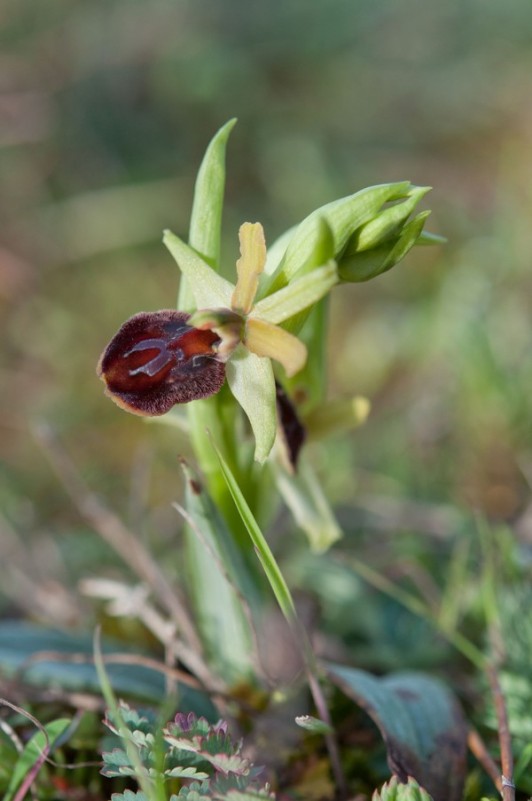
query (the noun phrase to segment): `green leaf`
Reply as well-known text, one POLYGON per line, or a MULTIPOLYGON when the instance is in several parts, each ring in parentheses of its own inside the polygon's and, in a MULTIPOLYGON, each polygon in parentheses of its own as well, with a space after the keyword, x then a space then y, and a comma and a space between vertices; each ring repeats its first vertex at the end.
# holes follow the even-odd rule
POLYGON ((209 774, 198 770, 194 767, 176 767, 165 771, 165 776, 171 778, 186 778, 188 779, 193 778, 197 780, 203 780, 209 778, 209 774))
MULTIPOLYGON (((236 122, 236 118, 227 122, 215 135, 208 146, 198 173, 195 187, 189 234, 189 244, 212 268, 219 269, 222 213, 225 184, 225 152, 228 138, 236 122)), ((193 297, 184 275, 180 283, 178 309, 190 312, 194 307, 193 297)))
POLYGON ((462 712, 454 696, 442 683, 421 673, 397 673, 385 678, 376 678, 363 671, 344 666, 328 664, 327 669, 330 678, 349 697, 362 707, 377 725, 387 746, 390 767, 402 781, 406 781, 408 776, 414 777, 433 797, 435 801, 460 801, 466 772, 467 728, 462 712))
POLYGON ((267 295, 287 285, 292 278, 310 262, 317 266, 313 260, 315 250, 323 239, 323 217, 331 230, 333 245, 333 258, 338 259, 355 231, 373 218, 385 203, 406 198, 411 190, 411 184, 406 181, 389 184, 385 184, 367 188, 347 197, 332 202, 311 213, 297 228, 278 267, 272 277, 267 289, 267 295))
POLYGON ((70 719, 62 718, 47 724, 43 727, 48 737, 48 741, 42 731, 38 731, 29 741, 24 748, 17 761, 12 774, 9 785, 3 798, 3 801, 12 801, 17 790, 26 776, 42 758, 43 753, 49 754, 53 752, 55 746, 61 741, 62 737, 70 726, 72 721, 70 719))
MULTIPOLYGON (((20 621, 0 621, 0 672, 6 676, 12 676, 37 653, 53 651, 66 656, 64 660, 37 660, 26 666, 23 679, 34 686, 56 686, 71 692, 100 692, 100 685, 92 659, 93 653, 92 635, 61 631, 20 621), (73 654, 86 655, 91 661, 85 664, 69 662, 68 657, 73 654)), ((165 675, 142 665, 122 664, 107 664, 106 671, 116 694, 144 700, 154 704, 160 704, 166 696, 165 675)), ((216 710, 206 694, 179 683, 180 710, 184 711, 194 711, 211 719, 217 719, 216 710)), ((122 652, 140 653, 138 648, 131 649, 122 643, 106 637, 101 639, 104 654, 122 652)))
POLYGON ((183 463, 186 480, 186 509, 193 525, 186 526, 186 576, 198 626, 209 657, 209 663, 215 666, 225 683, 233 683, 252 676, 254 671, 250 657, 251 649, 251 632, 242 605, 242 601, 235 588, 252 604, 256 594, 251 577, 226 525, 207 492, 192 474, 189 467, 183 463))
POLYGON ((282 289, 256 303, 249 317, 258 317, 272 323, 277 324, 281 323, 296 315, 300 312, 314 305, 329 292, 338 280, 336 263, 332 261, 327 264, 316 268, 310 273, 292 282, 282 289))
POLYGON ((333 729, 329 724, 322 720, 309 715, 295 717, 296 724, 302 728, 315 734, 328 734, 333 733, 333 729))
POLYGON ((148 797, 144 792, 140 791, 125 790, 123 793, 112 793, 111 801, 151 801, 148 797))
POLYGON ((163 241, 176 261, 182 273, 186 278, 195 301, 195 306, 200 309, 207 308, 230 307, 234 286, 211 268, 191 247, 170 231, 166 230, 163 237, 163 241))
POLYGON ((287 584, 271 550, 242 493, 227 463, 214 443, 213 443, 220 465, 222 473, 243 522, 256 550, 259 559, 282 612, 289 623, 294 623, 296 616, 294 603, 287 584))
POLYGON ((226 378, 232 393, 249 419, 255 439, 255 460, 262 463, 268 456, 273 446, 276 434, 277 422, 275 381, 270 359, 260 357, 250 352, 240 345, 235 351, 231 359, 226 365, 226 378))
POLYGON ((372 801, 432 801, 432 799, 428 794, 415 780, 411 778, 404 784, 399 782, 395 776, 378 791, 375 791, 372 797, 372 801))
POLYGON ((300 465, 296 474, 290 475, 281 465, 275 466, 275 475, 278 488, 286 504, 292 513, 297 524, 306 534, 312 551, 316 553, 322 553, 343 536, 342 532, 337 522, 320 483, 308 461, 303 461, 300 465))

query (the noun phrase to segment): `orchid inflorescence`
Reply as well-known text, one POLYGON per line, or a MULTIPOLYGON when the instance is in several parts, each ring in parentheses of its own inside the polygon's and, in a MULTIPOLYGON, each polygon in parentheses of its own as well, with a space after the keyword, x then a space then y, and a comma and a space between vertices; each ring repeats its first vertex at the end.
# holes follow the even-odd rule
MULTIPOLYGON (((193 308, 179 311, 168 309, 136 314, 122 325, 99 359, 98 373, 106 385, 106 392, 118 405, 138 415, 165 415, 174 405, 202 399, 218 393, 225 382, 248 417, 255 439, 255 458, 261 462, 269 455, 275 439, 278 422, 292 405, 281 386, 303 370, 309 356, 308 348, 298 335, 311 310, 339 283, 367 280, 393 267, 415 243, 431 240, 422 230, 428 211, 408 219, 426 190, 404 182, 373 187, 324 206, 279 240, 267 254, 262 224, 245 222, 239 230, 240 251, 235 285, 223 277, 197 251, 167 230, 163 239, 178 264, 193 299, 193 308)), ((217 134, 227 137, 230 123, 217 134)))

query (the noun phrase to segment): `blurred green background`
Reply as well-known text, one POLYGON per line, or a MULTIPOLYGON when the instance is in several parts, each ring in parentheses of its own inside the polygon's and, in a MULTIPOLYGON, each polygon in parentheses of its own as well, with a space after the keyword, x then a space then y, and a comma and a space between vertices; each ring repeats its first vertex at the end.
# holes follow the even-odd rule
POLYGON ((532 395, 531 268, 532 7, 529 0, 283 0, 38 0, 3 0, 0 12, 0 313, 0 551, 3 605, 67 623, 76 617, 78 601, 63 602, 79 573, 102 572, 102 546, 95 546, 49 465, 32 431, 37 421, 50 423, 86 479, 141 536, 159 545, 175 541, 180 524, 170 504, 181 492, 177 456, 188 447, 179 433, 129 417, 107 400, 94 372, 99 353, 121 323, 136 311, 173 306, 178 284, 177 268, 159 240, 166 226, 186 236, 196 170, 210 136, 232 115, 240 119, 229 142, 224 247, 229 270, 236 259, 238 225, 245 220, 262 220, 269 242, 317 206, 370 184, 403 179, 435 187, 424 203, 434 211, 428 228, 449 238, 447 246, 417 251, 392 272, 366 285, 348 287, 334 297, 330 342, 330 397, 363 393, 373 401, 373 416, 362 430, 310 452, 345 525, 392 532, 400 526, 446 534, 459 511, 479 510, 493 520, 511 522, 524 545, 532 543, 531 515, 527 511, 532 470, 530 399, 532 395))

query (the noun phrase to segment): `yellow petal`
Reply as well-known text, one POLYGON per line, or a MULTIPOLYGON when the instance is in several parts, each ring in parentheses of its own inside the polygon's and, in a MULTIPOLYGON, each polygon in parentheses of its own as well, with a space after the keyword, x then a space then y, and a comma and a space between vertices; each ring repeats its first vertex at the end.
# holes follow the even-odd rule
POLYGON ((274 359, 281 363, 289 378, 301 370, 307 360, 307 348, 298 338, 278 326, 256 318, 248 319, 244 343, 247 348, 257 355, 274 359))
POLYGON ((241 258, 237 262, 237 283, 232 296, 232 307, 235 311, 246 314, 250 311, 257 291, 260 275, 263 271, 266 259, 266 247, 263 229, 261 223, 244 223, 239 229, 239 237, 241 258))

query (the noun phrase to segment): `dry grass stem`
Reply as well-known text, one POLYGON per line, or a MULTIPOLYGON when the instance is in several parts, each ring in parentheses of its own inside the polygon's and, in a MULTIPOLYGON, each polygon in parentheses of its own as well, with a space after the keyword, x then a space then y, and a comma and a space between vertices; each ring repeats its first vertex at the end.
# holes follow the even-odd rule
POLYGON ((501 779, 501 792, 503 801, 515 801, 515 788, 513 781, 514 766, 510 734, 507 709, 505 700, 500 683, 497 668, 493 663, 486 667, 492 692, 498 724, 498 731, 500 747, 501 763, 502 774, 501 779))
POLYGON ((41 425, 36 429, 36 435, 55 471, 81 515, 116 552, 130 568, 135 573, 149 586, 153 594, 173 619, 187 644, 186 665, 209 690, 220 690, 220 681, 215 678, 202 658, 202 646, 185 606, 176 589, 170 583, 149 552, 133 533, 125 526, 120 518, 107 508, 87 486, 76 467, 60 445, 49 426, 41 425))

